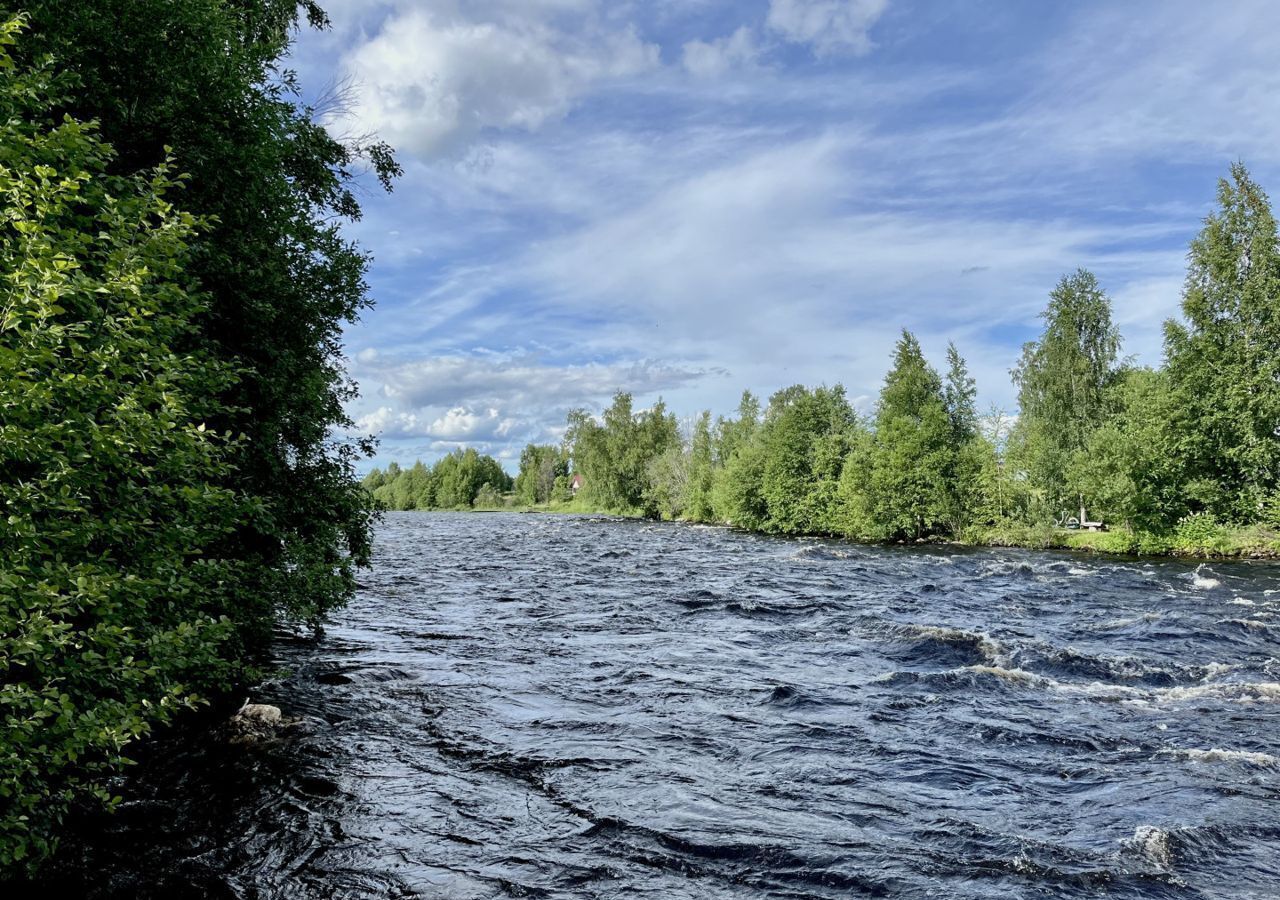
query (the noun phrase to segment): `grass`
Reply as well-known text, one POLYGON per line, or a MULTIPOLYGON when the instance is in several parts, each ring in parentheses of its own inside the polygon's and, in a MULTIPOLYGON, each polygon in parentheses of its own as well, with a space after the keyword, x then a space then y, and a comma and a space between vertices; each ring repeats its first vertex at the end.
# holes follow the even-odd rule
POLYGON ((962 542, 979 546, 1002 546, 1047 549, 1053 548, 1112 554, 1152 556, 1178 556, 1200 558, 1280 558, 1280 534, 1265 526, 1231 527, 1203 521, 1189 522, 1184 521, 1173 532, 1165 534, 1136 531, 1124 527, 1098 532, 1062 529, 1049 525, 1010 524, 972 529, 962 537, 962 542))

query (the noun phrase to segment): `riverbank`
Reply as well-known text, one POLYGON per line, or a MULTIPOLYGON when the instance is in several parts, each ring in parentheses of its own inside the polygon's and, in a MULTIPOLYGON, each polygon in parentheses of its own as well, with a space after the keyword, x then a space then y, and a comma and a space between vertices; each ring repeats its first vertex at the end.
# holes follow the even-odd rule
MULTIPOLYGON (((1048 525, 1027 525, 1016 523, 972 527, 954 539, 939 538, 935 541, 968 547, 1018 548, 1040 550, 1066 550, 1090 553, 1157 558, 1280 560, 1280 533, 1265 526, 1229 527, 1201 520, 1192 520, 1173 533, 1157 534, 1120 527, 1105 531, 1072 530, 1048 525)), ((625 518, 644 518, 638 511, 609 511, 590 507, 575 500, 568 502, 473 510, 477 512, 508 512, 554 514, 613 515, 625 518)), ((838 537, 855 543, 876 544, 841 535, 819 535, 825 537, 838 537)), ((720 527, 734 527, 725 523, 702 523, 679 519, 688 524, 714 524, 720 527)))

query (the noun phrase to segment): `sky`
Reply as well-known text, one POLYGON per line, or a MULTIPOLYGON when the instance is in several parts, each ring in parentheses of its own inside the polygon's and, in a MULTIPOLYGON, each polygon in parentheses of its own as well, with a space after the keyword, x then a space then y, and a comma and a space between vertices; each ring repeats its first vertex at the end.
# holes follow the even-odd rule
POLYGON ((859 410, 871 411, 900 330, 911 329, 939 369, 949 340, 956 343, 977 380, 980 406, 1016 407, 1009 373, 1058 279, 1080 266, 1095 271, 1112 300, 1127 354, 1141 364, 1160 364, 1162 322, 1178 313, 1187 247, 1214 206, 1217 180, 1241 159, 1264 188, 1280 189, 1280 11, 1273 2, 1024 2, 1009 0, 323 0, 332 29, 300 32, 290 63, 334 134, 352 139, 375 135, 394 146, 405 173, 388 196, 367 176, 360 185, 365 216, 346 230, 374 257, 368 279, 377 306, 345 332, 350 370, 362 392, 348 407, 359 432, 381 436, 376 463, 429 461, 463 445, 494 454, 513 472, 524 444, 558 442, 569 408, 601 409, 622 389, 643 409, 660 398, 684 421, 703 409, 729 414, 746 388, 765 398, 786 385, 842 384, 859 410))

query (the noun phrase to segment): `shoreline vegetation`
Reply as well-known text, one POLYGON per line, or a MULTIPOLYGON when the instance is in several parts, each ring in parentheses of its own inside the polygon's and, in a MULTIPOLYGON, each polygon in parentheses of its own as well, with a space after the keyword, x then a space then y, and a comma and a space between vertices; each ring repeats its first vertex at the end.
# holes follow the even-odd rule
POLYGON ((0 252, 5 301, 0 313, 0 566, 0 883, 29 874, 54 854, 66 823, 84 811, 117 806, 113 782, 146 737, 261 680, 263 661, 278 626, 313 629, 354 594, 357 569, 369 563, 372 515, 354 469, 373 443, 334 439, 353 425, 343 406, 356 393, 341 356, 341 330, 369 306, 366 254, 341 229, 361 214, 351 180, 366 167, 388 185, 399 169, 385 144, 332 138, 303 99, 296 76, 282 67, 297 28, 327 25, 318 5, 274 0, 27 0, 22 13, 0 16, 0 179, 5 187, 0 252))
POLYGON ((841 385, 784 388, 764 403, 745 391, 735 414, 715 417, 707 410, 683 427, 660 399, 649 409, 635 410, 631 393, 619 392, 599 415, 582 408, 569 412, 561 445, 527 445, 514 480, 475 449, 459 450, 430 467, 374 469, 362 483, 376 507, 400 510, 446 508, 546 508, 715 524, 778 535, 823 535, 870 543, 949 541, 968 545, 1071 549, 1131 555, 1260 558, 1280 557, 1280 248, 1269 199, 1240 163, 1219 183, 1218 204, 1189 250, 1181 319, 1166 322, 1163 365, 1144 368, 1123 357, 1110 299, 1093 274, 1083 268, 1063 277, 1050 293, 1039 338, 1025 344, 1011 372, 1019 411, 976 410, 976 385, 956 345, 948 345, 944 372, 931 366, 914 334, 903 329, 877 402, 867 414, 854 409, 841 385))

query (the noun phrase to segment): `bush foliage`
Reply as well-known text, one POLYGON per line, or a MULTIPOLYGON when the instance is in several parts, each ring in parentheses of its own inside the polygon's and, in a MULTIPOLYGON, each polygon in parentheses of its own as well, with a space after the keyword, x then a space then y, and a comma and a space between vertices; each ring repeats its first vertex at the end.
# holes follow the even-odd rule
MULTIPOLYGON (((364 446, 333 440, 334 428, 349 424, 340 406, 352 390, 340 367, 339 329, 367 304, 364 255, 340 236, 340 224, 360 211, 346 185, 362 155, 386 179, 397 171, 385 146, 350 147, 332 140, 297 101, 294 79, 276 66, 297 20, 298 4, 281 0, 33 0, 0 28, 0 275, 5 287, 0 317, 0 637, 0 878, 47 857, 67 812, 80 801, 110 801, 104 785, 136 739, 245 677, 277 620, 315 625, 354 590, 354 568, 368 558, 370 511, 352 469, 364 446)), ((303 3, 315 24, 324 24, 315 4, 303 3)))

